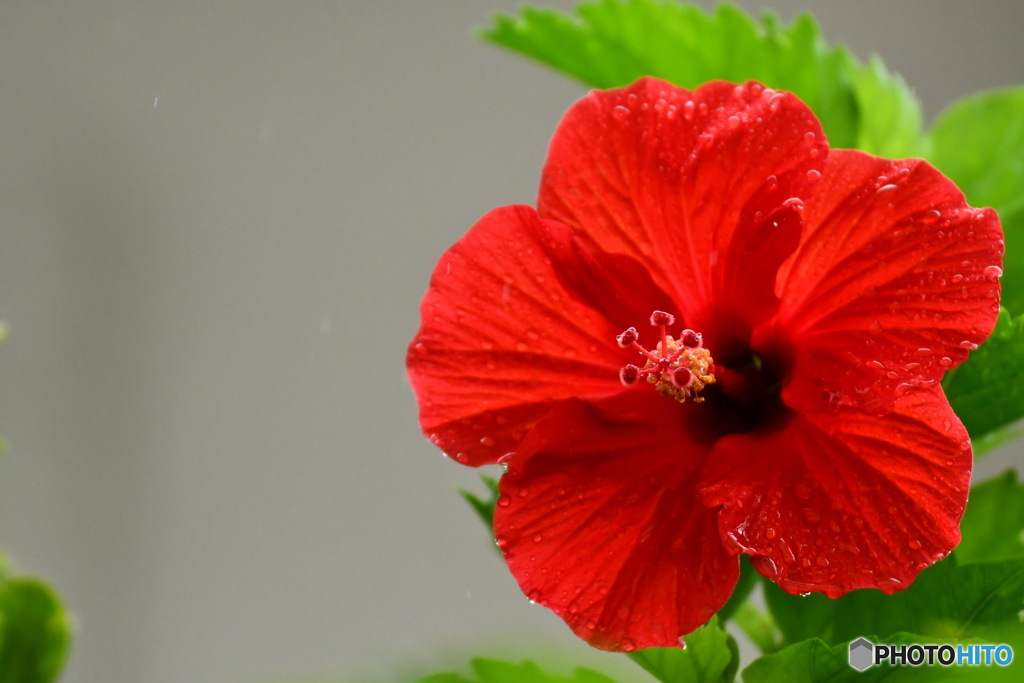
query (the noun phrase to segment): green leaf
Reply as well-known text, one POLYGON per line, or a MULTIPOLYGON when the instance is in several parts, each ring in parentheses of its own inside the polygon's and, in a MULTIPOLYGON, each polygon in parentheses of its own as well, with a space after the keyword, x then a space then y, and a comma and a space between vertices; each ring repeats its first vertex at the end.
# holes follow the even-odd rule
POLYGON ((761 652, 766 654, 777 651, 781 645, 781 632, 771 615, 758 608, 748 600, 742 604, 734 615, 733 620, 736 624, 761 652))
POLYGON ((686 648, 650 648, 630 653, 629 657, 663 683, 728 683, 734 679, 739 663, 738 648, 733 638, 719 623, 717 617, 713 617, 708 623, 685 637, 686 648))
POLYGON ((991 206, 999 213, 1006 236, 1006 260, 1004 267, 1002 302, 1010 311, 1024 312, 1024 86, 983 92, 960 100, 952 105, 939 116, 931 130, 932 147, 929 159, 962 189, 971 205, 980 207, 991 206))
POLYGON ((956 102, 940 115, 931 132, 933 143, 931 160, 963 190, 972 206, 992 206, 999 212, 1006 235, 1007 257, 1004 267, 1003 304, 1012 311, 1024 311, 1024 88, 1018 87, 984 92, 956 102))
POLYGON ((960 417, 972 438, 979 438, 1024 417, 1024 314, 1013 318, 1002 308, 994 332, 984 345, 972 353, 968 360, 946 375, 943 384, 946 395, 956 414, 960 417))
POLYGON ((795 643, 815 636, 834 644, 868 634, 884 636, 903 631, 938 637, 968 638, 1011 623, 1019 628, 1019 612, 1024 606, 1024 559, 966 564, 959 564, 955 553, 921 573, 909 588, 889 596, 876 589, 857 590, 835 600, 816 593, 805 597, 790 595, 771 582, 763 582, 766 602, 787 643, 795 643))
POLYGON ((747 600, 753 589, 757 584, 759 575, 750 562, 748 556, 744 555, 740 559, 740 576, 732 594, 723 607, 718 611, 717 616, 723 623, 729 620, 733 615, 747 600))
MULTIPOLYGON (((855 148, 880 156, 894 158, 919 157, 924 156, 928 147, 928 140, 922 133, 922 112, 919 102, 899 74, 891 74, 877 55, 873 55, 866 66, 856 70, 853 80, 857 102, 861 107, 860 125, 855 148)), ((832 143, 832 147, 841 147, 837 144, 832 143)))
POLYGON ((848 671, 852 672, 846 661, 844 646, 831 647, 821 639, 815 639, 804 641, 783 649, 777 653, 758 658, 745 669, 742 676, 744 683, 772 683, 784 681, 795 683, 806 683, 842 680, 836 677, 848 671))
POLYGON ((1024 198, 1024 87, 1014 87, 979 93, 957 101, 940 114, 930 131, 933 142, 931 158, 937 166, 963 189, 969 200, 979 206, 989 206, 1001 210, 1020 205, 1024 198))
POLYGON ((437 673, 428 675, 418 679, 414 683, 470 683, 468 680, 455 673, 449 672, 437 673))
POLYGON ((481 478, 487 487, 491 495, 489 499, 483 499, 468 491, 463 489, 459 489, 459 493, 471 506, 487 527, 488 531, 493 530, 493 520, 494 508, 499 495, 498 482, 497 480, 486 475, 480 474, 481 478))
POLYGON ((69 618, 56 595, 48 585, 36 579, 13 579, 0 583, 0 680, 4 683, 48 683, 56 679, 62 668, 69 649, 71 628, 69 618))
MULTIPOLYGON (((992 666, 891 666, 886 663, 873 666, 861 673, 848 665, 849 642, 832 646, 817 637, 790 646, 774 654, 759 658, 743 671, 743 683, 845 683, 849 681, 863 682, 912 683, 927 681, 961 681, 998 682, 1020 680, 1020 667, 1016 660, 1008 667, 992 666)), ((896 645, 946 643, 956 646, 958 641, 942 640, 909 633, 899 633, 880 641, 867 634, 870 641, 896 645)))
POLYGON ((921 106, 899 77, 891 75, 876 57, 865 67, 845 47, 826 44, 812 15, 803 12, 787 27, 773 14, 766 12, 758 22, 733 4, 720 3, 711 14, 696 5, 656 0, 596 0, 578 3, 572 15, 549 9, 522 8, 518 17, 497 15, 492 26, 480 32, 483 39, 533 58, 596 88, 622 87, 645 75, 656 76, 690 89, 716 78, 740 83, 753 78, 773 88, 793 91, 816 112, 833 147, 857 147, 872 153, 896 156, 921 155, 927 144, 920 127, 921 106))
POLYGON ((994 479, 972 487, 966 511, 961 524, 962 541, 955 551, 959 562, 966 563, 1024 558, 1024 485, 1017 481, 1016 472, 1011 469, 994 479))
POLYGON ((475 678, 468 679, 458 674, 450 672, 436 673, 419 679, 414 683, 616 683, 613 679, 590 669, 578 668, 568 677, 548 675, 535 664, 529 661, 514 663, 484 658, 478 658, 471 661, 471 665, 475 678))

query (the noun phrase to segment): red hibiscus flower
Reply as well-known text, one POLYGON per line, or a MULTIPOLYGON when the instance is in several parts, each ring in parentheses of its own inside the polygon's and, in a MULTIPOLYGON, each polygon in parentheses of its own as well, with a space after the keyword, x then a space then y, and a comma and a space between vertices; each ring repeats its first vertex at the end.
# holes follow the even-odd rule
POLYGON ((419 401, 422 430, 448 454, 463 465, 506 464, 494 521, 496 540, 524 594, 557 612, 577 634, 598 648, 615 650, 678 645, 678 638, 703 624, 725 603, 738 579, 738 555, 749 554, 756 569, 789 592, 819 591, 834 597, 865 586, 896 592, 957 545, 972 463, 971 444, 938 382, 992 332, 998 309, 1002 232, 995 212, 969 208, 956 186, 923 160, 887 160, 850 150, 830 150, 815 115, 793 95, 750 84, 709 83, 691 92, 648 77, 624 89, 592 92, 567 112, 552 141, 535 209, 521 205, 494 209, 441 257, 422 305, 422 327, 410 346, 407 369, 419 401))

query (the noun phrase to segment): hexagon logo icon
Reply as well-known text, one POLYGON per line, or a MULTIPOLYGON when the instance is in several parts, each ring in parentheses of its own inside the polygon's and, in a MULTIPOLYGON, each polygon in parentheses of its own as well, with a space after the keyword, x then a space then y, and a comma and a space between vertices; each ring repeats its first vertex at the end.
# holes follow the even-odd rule
POLYGON ((850 643, 849 648, 849 665, 860 672, 864 671, 873 665, 873 651, 874 647, 871 642, 862 637, 850 643))

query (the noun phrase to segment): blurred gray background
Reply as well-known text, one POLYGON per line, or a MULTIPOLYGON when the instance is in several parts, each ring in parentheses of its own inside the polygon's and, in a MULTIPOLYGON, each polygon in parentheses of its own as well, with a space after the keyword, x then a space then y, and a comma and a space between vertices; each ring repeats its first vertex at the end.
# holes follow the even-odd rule
MULTIPOLYGON (((21 570, 49 577, 75 613, 78 632, 67 682, 225 682, 393 673, 460 660, 472 650, 526 656, 563 649, 567 660, 621 671, 630 665, 582 646, 552 614, 527 602, 488 543, 484 529, 454 491, 460 485, 482 490, 474 472, 447 460, 419 434, 403 366, 404 348, 418 326, 417 306, 436 258, 481 215, 496 205, 533 201, 546 144, 562 113, 585 89, 559 75, 471 39, 470 29, 518 3, 506 0, 275 2, 261 0, 168 2, 4 0, 0 7, 0 312, 13 334, 0 348, 0 430, 8 445, 0 466, 0 542, 21 570)), ((861 58, 877 51, 916 88, 930 118, 955 99, 978 89, 1024 82, 1024 2, 961 0, 788 2, 774 3, 785 20, 805 6, 816 12, 830 40, 848 43, 861 58)), ((982 461, 982 474, 1024 462, 1020 441, 982 461)))

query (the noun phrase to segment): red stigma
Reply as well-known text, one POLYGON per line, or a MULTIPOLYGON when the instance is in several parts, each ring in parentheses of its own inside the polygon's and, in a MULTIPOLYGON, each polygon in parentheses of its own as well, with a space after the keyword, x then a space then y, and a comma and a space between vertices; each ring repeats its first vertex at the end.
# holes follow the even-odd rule
POLYGON ((693 373, 686 367, 679 367, 671 374, 672 383, 679 388, 684 388, 690 386, 693 381, 693 373))
POLYGON ((640 368, 631 364, 629 364, 620 369, 619 376, 623 385, 630 386, 634 384, 638 379, 640 375, 640 368))
POLYGON ((702 335, 690 329, 685 329, 681 335, 680 340, 684 347, 689 348, 698 348, 702 346, 702 335))
POLYGON ((654 311, 651 316, 650 321, 652 326, 666 326, 674 324, 675 321, 674 316, 669 313, 662 311, 654 311))
POLYGON ((668 326, 674 324, 675 316, 663 311, 654 311, 650 317, 651 323, 659 328, 659 341, 653 349, 648 350, 638 343, 639 334, 632 326, 616 337, 620 348, 632 348, 646 360, 643 367, 629 364, 620 369, 619 377, 623 385, 632 386, 642 377, 660 393, 681 403, 690 398, 696 403, 704 400, 698 393, 707 385, 716 381, 712 371, 713 361, 708 351, 702 347, 702 336, 693 330, 685 329, 679 339, 673 339, 668 332, 668 326))
POLYGON ((617 337, 618 345, 622 348, 626 348, 630 346, 638 340, 639 336, 638 332, 634 327, 630 327, 619 335, 617 337))

